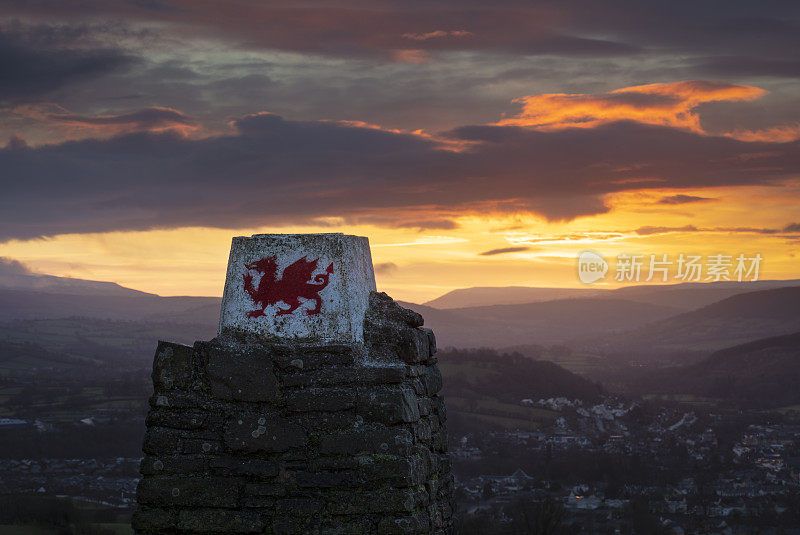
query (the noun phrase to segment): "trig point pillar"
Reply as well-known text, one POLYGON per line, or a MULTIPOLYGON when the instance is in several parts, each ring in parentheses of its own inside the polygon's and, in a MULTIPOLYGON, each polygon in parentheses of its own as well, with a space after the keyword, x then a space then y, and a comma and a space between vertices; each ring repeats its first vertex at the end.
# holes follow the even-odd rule
POLYGON ((401 307, 385 294, 376 292, 368 239, 344 234, 260 235, 233 238, 217 338, 191 347, 160 341, 153 365, 154 394, 151 399, 133 526, 137 534, 240 534, 329 534, 440 534, 451 533, 453 481, 447 451, 444 401, 438 394, 443 381, 435 359, 435 339, 419 314, 401 307))

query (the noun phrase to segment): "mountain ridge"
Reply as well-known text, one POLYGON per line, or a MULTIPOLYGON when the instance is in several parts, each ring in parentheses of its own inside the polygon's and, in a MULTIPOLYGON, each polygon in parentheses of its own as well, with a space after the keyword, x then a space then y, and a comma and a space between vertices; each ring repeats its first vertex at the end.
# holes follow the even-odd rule
POLYGON ((590 297, 627 299, 655 304, 667 304, 688 310, 700 307, 736 294, 762 289, 792 286, 800 286, 800 279, 768 280, 747 282, 729 281, 707 282, 692 282, 658 285, 634 285, 611 289, 597 288, 559 288, 516 286, 494 287, 473 287, 453 290, 421 304, 434 308, 447 309, 510 304, 520 304, 570 298, 590 297))

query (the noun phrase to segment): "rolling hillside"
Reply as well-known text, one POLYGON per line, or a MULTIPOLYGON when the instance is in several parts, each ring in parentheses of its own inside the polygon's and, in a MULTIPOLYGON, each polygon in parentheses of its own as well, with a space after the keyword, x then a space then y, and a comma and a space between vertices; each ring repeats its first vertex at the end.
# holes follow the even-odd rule
POLYGON ((466 348, 473 347, 504 347, 529 344, 544 344, 569 343, 577 338, 615 331, 623 331, 674 315, 677 311, 671 307, 613 299, 575 298, 524 304, 475 307, 443 310, 411 303, 400 303, 422 314, 428 327, 434 330, 440 345, 466 348))
POLYGON ((596 341, 596 345, 610 352, 638 354, 644 356, 678 351, 686 349, 712 351, 766 337, 788 334, 800 330, 800 287, 785 287, 735 295, 699 309, 655 322, 619 336, 605 336, 596 341))
POLYGON ((651 391, 675 394, 690 394, 703 397, 724 399, 742 406, 769 408, 796 406, 800 407, 800 331, 792 334, 761 339, 717 351, 695 365, 665 371, 649 376, 646 382, 651 391))
POLYGON ((166 297, 130 290, 120 295, 88 295, 46 292, 12 289, 0 289, 0 320, 82 317, 122 320, 165 319, 173 316, 179 317, 203 306, 216 307, 217 313, 221 302, 219 298, 207 297, 166 297))
POLYGON ((511 286, 509 287, 475 287, 453 290, 435 299, 425 302, 425 306, 442 309, 450 309, 483 306, 517 304, 521 304, 579 297, 597 297, 609 292, 608 290, 589 288, 584 289, 566 288, 556 288, 511 286))
POLYGON ((477 350, 443 350, 438 353, 439 364, 444 380, 444 393, 447 400, 452 430, 458 434, 476 430, 516 429, 531 430, 554 420, 559 414, 539 407, 522 405, 521 400, 564 396, 568 398, 596 402, 603 390, 600 386, 551 362, 534 360, 515 354, 501 354, 493 350, 481 349, 477 350))
POLYGON ((576 298, 600 298, 619 299, 668 306, 687 311, 695 309, 743 292, 789 286, 800 286, 800 280, 745 282, 725 281, 705 283, 688 283, 657 285, 636 285, 615 289, 603 289, 598 287, 576 288, 502 287, 475 287, 454 290, 423 304, 434 308, 449 309, 483 306, 527 303, 576 298))

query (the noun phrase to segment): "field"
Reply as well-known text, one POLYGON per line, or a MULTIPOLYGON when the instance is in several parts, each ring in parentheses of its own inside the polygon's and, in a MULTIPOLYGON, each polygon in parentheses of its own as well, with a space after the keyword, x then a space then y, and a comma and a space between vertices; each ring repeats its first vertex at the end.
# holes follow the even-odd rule
POLYGON ((24 389, 20 386, 12 386, 0 387, 0 417, 13 418, 35 418, 48 423, 77 421, 89 414, 94 414, 110 409, 124 409, 137 412, 147 404, 149 386, 144 385, 144 375, 141 382, 121 388, 92 386, 78 386, 64 387, 43 385, 31 386, 24 389))
POLYGON ((504 403, 488 397, 483 397, 478 399, 449 396, 446 398, 448 413, 456 413, 476 422, 481 423, 493 428, 505 430, 517 430, 532 431, 538 429, 543 424, 551 422, 557 417, 557 413, 547 410, 504 403))

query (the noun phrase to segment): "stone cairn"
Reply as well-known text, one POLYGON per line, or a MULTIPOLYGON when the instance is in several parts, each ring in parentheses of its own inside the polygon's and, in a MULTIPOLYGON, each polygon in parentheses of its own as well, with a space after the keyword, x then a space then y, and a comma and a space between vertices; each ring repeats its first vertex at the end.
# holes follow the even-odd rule
POLYGON ((153 364, 154 393, 150 402, 133 527, 137 534, 238 533, 290 534, 327 533, 445 534, 453 531, 453 480, 447 451, 446 412, 440 392, 443 380, 435 359, 435 338, 419 314, 401 307, 385 294, 374 292, 374 278, 367 239, 337 234, 315 235, 257 235, 251 238, 235 238, 228 271, 219 336, 208 342, 196 342, 193 347, 160 341, 153 364), (313 313, 314 301, 309 299, 293 313, 277 314, 292 304, 264 297, 281 285, 266 271, 257 292, 248 293, 245 279, 259 258, 275 258, 288 288, 291 268, 299 258, 320 258, 312 269, 322 273, 331 262, 332 270, 319 293, 323 300, 319 313, 313 313), (262 302, 265 315, 242 319, 262 302))

